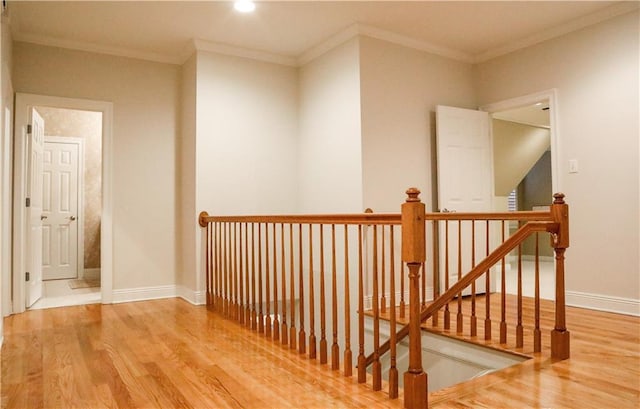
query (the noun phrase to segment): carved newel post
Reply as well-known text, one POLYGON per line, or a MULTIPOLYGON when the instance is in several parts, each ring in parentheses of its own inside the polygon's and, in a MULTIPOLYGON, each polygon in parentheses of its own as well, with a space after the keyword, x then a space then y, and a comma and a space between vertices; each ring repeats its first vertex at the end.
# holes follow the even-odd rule
POLYGON ((427 408, 427 376, 422 367, 419 287, 420 269, 425 260, 425 206, 418 197, 421 192, 415 188, 409 188, 406 193, 408 197, 402 207, 402 260, 407 264, 409 271, 410 313, 409 336, 410 340, 409 351, 409 369, 404 375, 404 407, 410 409, 427 408))
POLYGON ((558 226, 557 230, 552 236, 552 246, 555 252, 556 268, 556 292, 555 296, 556 300, 555 311, 555 326, 551 333, 551 352, 552 358, 561 360, 570 358, 570 332, 566 329, 565 308, 565 273, 564 262, 565 258, 564 254, 569 245, 569 211, 568 206, 564 201, 564 194, 557 192, 554 196, 554 201, 551 207, 551 213, 554 220, 558 226))

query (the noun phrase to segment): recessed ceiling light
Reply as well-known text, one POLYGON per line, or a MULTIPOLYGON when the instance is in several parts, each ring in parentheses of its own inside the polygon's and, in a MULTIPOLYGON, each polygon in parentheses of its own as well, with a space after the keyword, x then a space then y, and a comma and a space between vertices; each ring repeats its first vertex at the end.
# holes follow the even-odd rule
POLYGON ((234 6, 235 10, 243 13, 247 13, 252 12, 254 11, 256 7, 254 2, 249 0, 238 0, 234 2, 234 6))

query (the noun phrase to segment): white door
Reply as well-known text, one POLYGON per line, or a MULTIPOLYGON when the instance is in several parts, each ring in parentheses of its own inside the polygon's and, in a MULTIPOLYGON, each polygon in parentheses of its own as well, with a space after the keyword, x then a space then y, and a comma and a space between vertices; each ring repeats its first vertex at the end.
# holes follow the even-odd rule
MULTIPOLYGON (((492 144, 491 145, 489 114, 485 112, 437 105, 436 111, 438 204, 440 211, 461 212, 492 212, 493 183, 492 144)), ((461 270, 463 275, 471 269, 472 265, 471 253, 472 245, 470 222, 463 222, 462 227, 459 231, 457 222, 448 222, 449 264, 449 286, 453 285, 458 279, 458 233, 460 233, 461 256, 461 270)), ((477 263, 485 257, 486 248, 485 233, 485 224, 476 222, 475 229, 475 262, 477 263)), ((440 246, 441 288, 444 290, 446 265, 445 260, 445 226, 440 225, 440 246)), ((485 280, 477 280, 476 287, 478 293, 485 293, 485 280)))
POLYGON ((80 147, 77 141, 61 141, 45 141, 44 148, 43 191, 43 245, 42 250, 43 276, 44 280, 78 278, 78 238, 79 172, 79 159, 80 147))
POLYGON ((44 121, 36 110, 31 108, 31 132, 27 135, 28 139, 27 153, 28 157, 27 192, 27 258, 26 269, 28 277, 26 288, 26 306, 30 308, 42 295, 42 182, 44 139, 44 121))

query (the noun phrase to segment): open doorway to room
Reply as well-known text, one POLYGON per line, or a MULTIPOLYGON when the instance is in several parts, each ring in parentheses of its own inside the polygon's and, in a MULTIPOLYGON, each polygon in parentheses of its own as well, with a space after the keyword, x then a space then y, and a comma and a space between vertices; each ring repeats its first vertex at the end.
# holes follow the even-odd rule
MULTIPOLYGON (((548 210, 554 192, 555 180, 554 152, 555 140, 553 118, 553 95, 544 94, 522 98, 495 105, 487 109, 491 114, 495 187, 494 207, 496 211, 511 211, 548 210)), ((544 236, 538 239, 539 263, 542 287, 541 298, 554 299, 555 282, 553 250, 548 239, 544 236)), ((523 292, 525 296, 532 296, 534 292, 534 280, 536 237, 529 237, 522 246, 523 292)), ((517 256, 511 256, 506 275, 517 275, 517 256)), ((517 279, 507 278, 507 292, 515 295, 517 279)), ((509 226, 509 235, 517 230, 518 226, 513 224, 509 226)))
POLYGON ((33 309, 111 301, 111 211, 109 158, 112 112, 112 103, 25 94, 16 94, 14 173, 13 268, 12 305, 14 314, 33 309))
POLYGON ((100 233, 102 190, 101 176, 102 162, 102 112, 35 106, 44 122, 43 181, 42 233, 42 266, 43 288, 42 297, 29 308, 35 309, 84 303, 100 302, 100 233))

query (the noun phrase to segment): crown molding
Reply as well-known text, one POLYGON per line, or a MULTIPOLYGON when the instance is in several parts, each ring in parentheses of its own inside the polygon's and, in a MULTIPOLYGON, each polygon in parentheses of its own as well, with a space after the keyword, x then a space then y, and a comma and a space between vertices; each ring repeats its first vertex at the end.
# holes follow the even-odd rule
POLYGON ((410 48, 415 49, 443 57, 467 63, 473 63, 475 57, 471 54, 467 53, 447 47, 441 46, 428 42, 422 41, 417 39, 367 25, 358 24, 359 34, 381 40, 389 42, 410 48))
POLYGON ((141 51, 123 47, 116 47, 97 44, 88 42, 62 39, 53 37, 21 33, 18 32, 13 34, 13 40, 19 42, 23 42, 41 45, 68 49, 131 58, 144 60, 162 63, 178 65, 182 63, 181 59, 177 56, 173 56, 159 53, 141 51))
POLYGON ((472 63, 474 59, 473 55, 446 47, 440 46, 413 38, 364 24, 356 23, 331 36, 322 42, 311 48, 306 51, 298 57, 297 62, 299 66, 304 65, 341 44, 357 36, 365 36, 389 42, 395 44, 463 62, 472 63))
POLYGON ((296 61, 298 66, 303 66, 343 43, 359 35, 359 24, 353 24, 329 37, 320 43, 310 48, 299 56, 296 61))
POLYGON ((203 51, 238 57, 251 59, 271 63, 294 67, 298 66, 297 58, 256 50, 250 49, 199 39, 193 39, 193 49, 199 51, 203 51))
POLYGON ((481 63, 497 57, 511 53, 578 30, 633 11, 640 8, 640 2, 624 1, 596 12, 570 21, 562 25, 541 32, 536 34, 507 44, 496 48, 490 49, 482 53, 476 55, 473 61, 475 63, 481 63))

